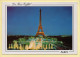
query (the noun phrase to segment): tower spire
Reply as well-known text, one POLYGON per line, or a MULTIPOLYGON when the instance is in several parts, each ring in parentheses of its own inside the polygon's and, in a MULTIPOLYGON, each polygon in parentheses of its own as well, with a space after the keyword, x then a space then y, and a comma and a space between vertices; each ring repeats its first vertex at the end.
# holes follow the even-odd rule
POLYGON ((41 8, 40 10, 40 26, 41 24, 41 8))

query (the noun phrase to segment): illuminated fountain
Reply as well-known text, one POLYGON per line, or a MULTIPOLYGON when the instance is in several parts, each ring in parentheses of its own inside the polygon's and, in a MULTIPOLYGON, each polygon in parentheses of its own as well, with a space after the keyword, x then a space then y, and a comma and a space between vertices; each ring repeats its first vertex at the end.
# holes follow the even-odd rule
POLYGON ((57 45, 63 45, 63 42, 61 41, 57 41, 57 39, 55 38, 51 38, 45 37, 47 38, 41 37, 29 37, 28 40, 27 40, 23 38, 19 38, 19 40, 14 40, 13 43, 9 44, 9 45, 8 49, 11 50, 52 50, 56 49, 57 45), (53 46, 54 46, 54 47, 53 48, 53 46))

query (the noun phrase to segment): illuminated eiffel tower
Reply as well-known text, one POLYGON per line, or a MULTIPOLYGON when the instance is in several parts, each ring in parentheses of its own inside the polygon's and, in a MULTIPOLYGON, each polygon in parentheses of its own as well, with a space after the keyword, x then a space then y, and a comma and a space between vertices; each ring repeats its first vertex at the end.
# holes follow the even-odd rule
POLYGON ((41 21, 41 8, 40 11, 40 18, 38 30, 36 34, 36 36, 41 35, 45 36, 45 35, 42 28, 41 21), (41 33, 40 31, 41 29, 41 33))

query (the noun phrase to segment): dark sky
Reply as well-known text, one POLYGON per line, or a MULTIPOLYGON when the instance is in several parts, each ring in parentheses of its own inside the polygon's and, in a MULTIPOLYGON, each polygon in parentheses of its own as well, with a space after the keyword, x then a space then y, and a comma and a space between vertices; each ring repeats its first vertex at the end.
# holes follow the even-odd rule
POLYGON ((35 6, 33 7, 29 6, 27 7, 7 7, 7 34, 10 35, 35 35, 38 29, 39 23, 40 11, 39 13, 41 7, 42 24, 43 30, 46 36, 47 35, 72 35, 72 7, 68 6, 55 6, 57 7, 53 6, 37 6, 39 7, 35 6))

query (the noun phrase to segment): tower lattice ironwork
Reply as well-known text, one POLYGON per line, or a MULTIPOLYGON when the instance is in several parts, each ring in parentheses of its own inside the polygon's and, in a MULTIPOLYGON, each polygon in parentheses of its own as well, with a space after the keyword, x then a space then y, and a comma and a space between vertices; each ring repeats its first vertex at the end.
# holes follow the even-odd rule
POLYGON ((45 34, 44 34, 41 22, 41 8, 40 10, 40 18, 39 23, 38 32, 37 30, 36 36, 41 35, 45 36, 45 34), (40 32, 40 30, 41 30, 41 31, 40 32))

